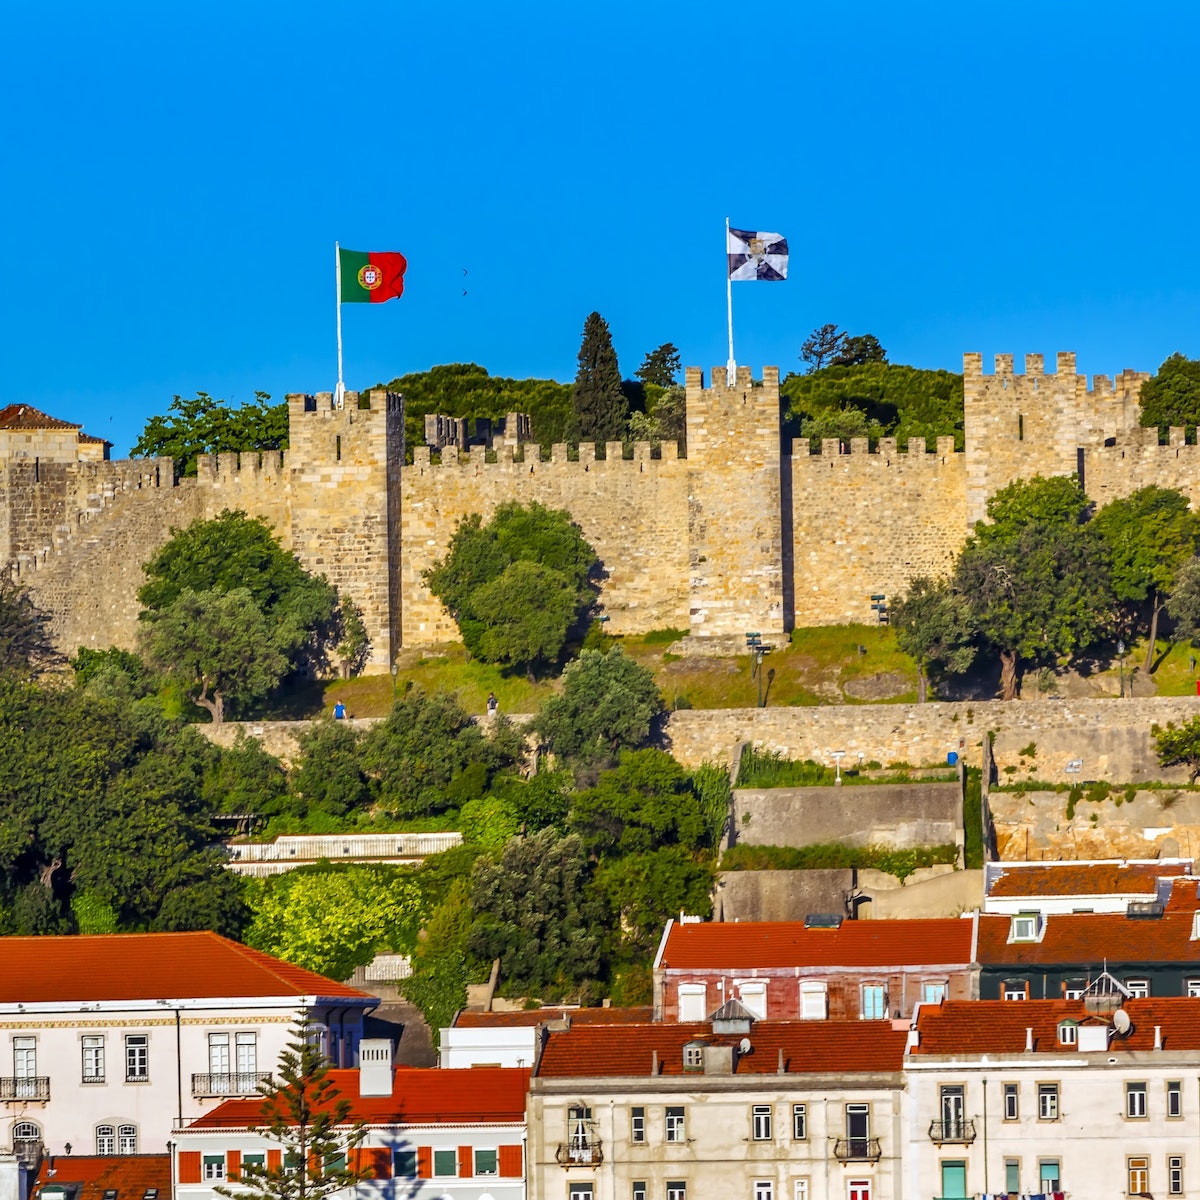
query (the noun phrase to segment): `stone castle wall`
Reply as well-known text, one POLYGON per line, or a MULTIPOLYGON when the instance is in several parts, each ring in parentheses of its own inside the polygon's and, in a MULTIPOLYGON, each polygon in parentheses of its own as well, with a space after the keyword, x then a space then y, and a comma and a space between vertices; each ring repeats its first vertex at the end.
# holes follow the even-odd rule
POLYGON ((536 447, 498 444, 493 463, 480 447, 463 454, 450 446, 436 465, 422 446, 405 467, 402 398, 377 390, 335 405, 330 394, 289 396, 290 451, 201 460, 196 480, 172 480, 170 461, 70 462, 49 430, 43 456, 35 439, 0 461, 0 554, 53 610, 64 645, 133 645, 141 564, 167 539, 171 527, 233 507, 264 518, 307 568, 324 574, 362 608, 371 641, 369 669, 386 671, 399 647, 455 639, 456 626, 422 583, 422 573, 444 555, 458 521, 474 512, 487 516, 504 500, 536 501, 569 511, 599 554, 603 573, 601 606, 615 635, 668 627, 688 629, 690 648, 739 649, 749 629, 777 642, 794 626, 872 620, 871 594, 898 595, 916 574, 945 575, 991 495, 1018 477, 1078 472, 1097 505, 1150 483, 1179 488, 1200 504, 1200 448, 1186 445, 1180 429, 1160 448, 1154 431, 1138 428, 1137 394, 1146 376, 1130 371, 1089 381, 1075 372, 1075 355, 1062 353, 1049 374, 1040 355, 1029 355, 1017 374, 1012 355, 997 355, 993 374, 984 374, 981 354, 964 355, 965 453, 941 437, 934 453, 917 437, 902 451, 887 437, 870 453, 866 441, 784 444, 777 370, 768 367, 758 382, 742 367, 732 382, 717 368, 708 387, 699 369, 687 369, 688 459, 667 444, 657 458, 641 443, 626 460, 619 444, 580 447, 578 462, 559 444, 546 462, 536 447))

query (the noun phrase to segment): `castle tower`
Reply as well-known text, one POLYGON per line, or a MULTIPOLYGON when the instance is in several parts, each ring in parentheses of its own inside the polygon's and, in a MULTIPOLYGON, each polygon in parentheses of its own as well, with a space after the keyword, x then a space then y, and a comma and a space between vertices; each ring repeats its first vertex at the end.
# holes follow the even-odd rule
POLYGON ((785 599, 785 580, 790 578, 790 535, 785 537, 784 510, 790 511, 790 500, 781 487, 781 424, 778 368, 765 367, 761 384, 753 384, 749 367, 739 367, 735 381, 728 381, 725 367, 712 370, 712 386, 705 389, 700 368, 686 369, 686 388, 690 641, 697 650, 707 641, 727 652, 731 646, 743 649, 746 632, 759 632, 765 642, 783 642, 790 624, 790 611, 785 599))
POLYGON ((399 576, 400 470, 404 457, 403 398, 376 388, 364 393, 347 392, 342 408, 335 407, 331 393, 288 395, 290 448, 288 452, 291 548, 308 571, 323 575, 361 608, 370 643, 366 673, 387 672, 399 645, 400 615, 399 576))

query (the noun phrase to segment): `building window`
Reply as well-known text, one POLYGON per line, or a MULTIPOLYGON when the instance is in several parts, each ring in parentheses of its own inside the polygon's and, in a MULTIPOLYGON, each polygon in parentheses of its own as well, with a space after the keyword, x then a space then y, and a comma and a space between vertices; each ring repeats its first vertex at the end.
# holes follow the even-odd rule
POLYGON ((753 1185, 753 1200, 774 1200, 774 1187, 772 1181, 762 1180, 756 1180, 753 1185))
POLYGON ((706 986, 701 984, 681 984, 678 991, 679 1022, 697 1022, 704 1021, 706 1016, 706 986))
POLYGON ((800 1018, 808 1020, 824 1020, 827 1016, 827 999, 826 984, 822 982, 807 982, 800 985, 800 1018))
POLYGON ((1146 978, 1133 978, 1125 980, 1125 985, 1131 998, 1146 998, 1150 996, 1150 981, 1146 978))
POLYGON ((694 1043, 683 1046, 683 1065, 685 1069, 694 1071, 702 1069, 704 1064, 704 1045, 694 1043))
POLYGON ((632 1185, 632 1200, 647 1200, 647 1186, 645 1181, 635 1181, 632 1185))
POLYGON ((1064 982, 1063 987, 1063 994, 1065 999, 1072 1000, 1077 1000, 1082 998, 1086 990, 1087 984, 1087 980, 1077 979, 1072 979, 1064 982))
POLYGON ((126 1068, 125 1073, 126 1081, 135 1082, 144 1082, 148 1080, 148 1035, 125 1035, 125 1048, 126 1068))
POLYGON ((594 1126, 590 1107, 580 1104, 570 1106, 567 1111, 568 1125, 568 1154, 570 1162, 586 1164, 593 1162, 594 1152, 594 1126))
POLYGON ((205 1155, 202 1160, 204 1180, 223 1180, 225 1176, 225 1155, 205 1155))
POLYGON ((767 1019, 767 986, 764 981, 738 983, 739 1001, 758 1019, 767 1019))
POLYGON ((253 1075, 257 1073, 257 1033, 247 1031, 235 1033, 235 1045, 236 1069, 239 1074, 246 1074, 253 1075))
POLYGON ((498 1174, 498 1151, 494 1149, 475 1149, 474 1154, 474 1172, 476 1176, 489 1176, 498 1174))
POLYGON ((26 1121, 14 1123, 12 1130, 13 1151, 19 1156, 25 1151, 32 1151, 41 1145, 41 1131, 36 1124, 26 1121))
POLYGON ((866 1158, 870 1152, 870 1105, 863 1102, 845 1105, 845 1122, 847 1149, 850 1158, 866 1158))
POLYGON ((686 1181, 668 1181, 666 1188, 666 1200, 686 1200, 687 1194, 686 1185, 686 1181))
POLYGON ((794 1195, 793 1200, 810 1200, 809 1179, 797 1179, 794 1184, 794 1195))
POLYGON ((1037 940, 1039 929, 1039 918, 1038 914, 1023 913, 1013 916, 1011 920, 1009 942, 1024 942, 1037 940))
POLYGON ((13 1048, 15 1095, 17 1099, 34 1097, 36 1093, 37 1066, 36 1061, 36 1038, 29 1036, 13 1037, 13 1048))
POLYGON ((1166 1085, 1166 1114, 1168 1118, 1182 1118, 1182 1083, 1178 1081, 1168 1081, 1166 1085))
POLYGON ((685 1111, 683 1107, 666 1107, 665 1112, 666 1142, 682 1142, 686 1141, 685 1124, 685 1111))
POLYGON ((82 1050, 82 1082, 86 1084, 93 1083, 103 1083, 105 1079, 105 1040, 103 1036, 87 1035, 81 1038, 82 1050))
POLYGON ((870 1185, 870 1180, 851 1180, 848 1184, 848 1200, 871 1200, 870 1185))
POLYGON ((1144 1156, 1132 1156, 1127 1159, 1128 1185, 1127 1191, 1131 1194, 1149 1193, 1149 1158, 1144 1156))
POLYGON ((1027 983, 1024 979, 1004 980, 1002 992, 1002 999, 1006 1001, 1023 1001, 1027 999, 1028 993, 1027 983))
POLYGON ((1061 1045, 1076 1045, 1078 1028, 1077 1024, 1072 1021, 1064 1021, 1059 1024, 1058 1029, 1058 1040, 1061 1045))
POLYGON ((766 1141, 772 1139, 772 1107, 768 1105, 753 1105, 752 1110, 752 1138, 756 1141, 766 1141))
POLYGON ((1200 998, 1200 978, 1189 978, 1186 982, 1186 995, 1191 998, 1200 998))
POLYGON ((1062 1191, 1060 1172, 1060 1160, 1039 1160, 1039 1192, 1044 1193, 1053 1193, 1062 1191))
POLYGON ((121 1155, 137 1155, 137 1127, 132 1125, 119 1125, 117 1132, 117 1153, 121 1155))
POLYGON ((1127 1118, 1145 1118, 1147 1114, 1147 1085, 1143 1082, 1125 1083, 1125 1114, 1127 1118))
POLYGON ((644 1144, 646 1140, 645 1106, 636 1106, 631 1109, 631 1142, 638 1144, 644 1144))
POLYGON ((1006 1159, 1004 1163, 1005 1175, 1005 1192, 1010 1195, 1020 1193, 1020 1159, 1006 1159))
POLYGON ((885 986, 879 984, 865 984, 862 988, 860 1019, 878 1020, 887 1018, 887 1003, 885 986))
POLYGON ((393 1154, 393 1173, 396 1178, 416 1178, 418 1173, 418 1160, 416 1150, 395 1150, 393 1154))
POLYGON ((946 997, 948 984, 944 981, 925 981, 922 985, 922 1002, 926 1004, 940 1004, 946 997))
POLYGON ((568 1185, 568 1194, 569 1200, 594 1200, 593 1182, 585 1183, 572 1183, 568 1185))
POLYGON ((807 1114, 806 1103, 792 1104, 792 1121, 793 1129, 792 1136, 794 1140, 802 1141, 807 1139, 807 1114))
POLYGON ((116 1128, 111 1125, 98 1125, 95 1130, 96 1156, 110 1156, 116 1154, 116 1128))
POLYGON ((1003 1084, 1003 1119, 1007 1121, 1015 1121, 1019 1119, 1019 1084, 1003 1084))
POLYGON ((1183 1176, 1183 1156, 1169 1156, 1167 1161, 1168 1169, 1168 1195, 1184 1195, 1183 1176))
POLYGON ((209 1070, 211 1074, 228 1076, 230 1070, 229 1033, 210 1033, 208 1037, 209 1057, 209 1070))
POLYGON ((457 1153, 455 1149, 435 1149, 433 1153, 433 1173, 435 1177, 451 1177, 457 1175, 457 1153))
POLYGON ((1059 1090, 1057 1084, 1039 1084, 1038 1089, 1038 1115, 1040 1120, 1049 1121, 1055 1121, 1059 1119, 1059 1090))

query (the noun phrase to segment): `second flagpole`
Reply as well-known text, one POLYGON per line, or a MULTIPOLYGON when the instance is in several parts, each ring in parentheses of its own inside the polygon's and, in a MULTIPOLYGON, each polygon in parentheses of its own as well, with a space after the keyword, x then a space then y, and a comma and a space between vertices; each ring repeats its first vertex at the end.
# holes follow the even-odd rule
POLYGON ((335 289, 336 311, 337 349, 337 381, 334 399, 335 406, 339 408, 343 405, 344 393, 342 331, 341 318, 341 281, 340 244, 335 240, 335 289))
POLYGON ((729 246, 729 219, 727 216, 726 220, 727 278, 727 302, 729 355, 727 365, 727 386, 732 387, 736 379, 736 364, 734 354, 734 346, 732 308, 732 283, 728 260, 729 246))

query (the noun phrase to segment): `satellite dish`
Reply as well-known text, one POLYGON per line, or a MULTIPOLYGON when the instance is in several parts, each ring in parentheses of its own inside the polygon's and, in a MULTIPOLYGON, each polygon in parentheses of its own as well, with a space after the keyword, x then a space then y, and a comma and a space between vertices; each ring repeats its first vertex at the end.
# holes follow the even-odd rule
POLYGON ((1113 1026, 1117 1033, 1123 1036, 1128 1034, 1131 1029, 1131 1021, 1127 1012, 1123 1009, 1118 1008, 1113 1014, 1113 1026))
POLYGON ((739 1050, 742 1055, 749 1054, 752 1050, 752 1045, 751 1040, 747 1037, 743 1037, 740 1042, 739 1050))

